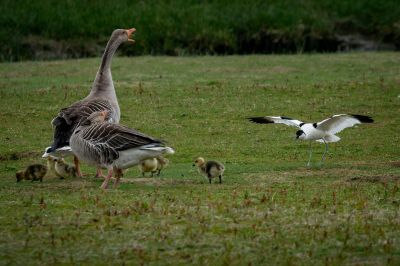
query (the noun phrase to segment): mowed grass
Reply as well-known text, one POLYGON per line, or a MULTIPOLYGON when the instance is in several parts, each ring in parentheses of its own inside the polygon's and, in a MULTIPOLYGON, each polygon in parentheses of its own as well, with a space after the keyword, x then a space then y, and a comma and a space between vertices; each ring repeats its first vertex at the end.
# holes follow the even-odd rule
MULTIPOLYGON (((99 190, 101 181, 91 177, 62 180, 50 178, 41 183, 15 182, 15 172, 32 163, 46 163, 41 157, 44 148, 51 143, 52 133, 50 122, 60 109, 86 96, 101 59, 0 64, 0 160, 0 264, 160 264, 175 265, 198 264, 215 265, 276 264, 313 265, 327 264, 396 265, 400 264, 400 138, 399 134, 400 86, 400 53, 351 53, 343 54, 273 56, 186 57, 148 57, 114 58, 112 71, 122 113, 121 123, 165 140, 176 149, 176 154, 169 157, 171 164, 159 177, 143 178, 135 167, 127 172, 119 189, 99 190), (247 116, 284 115, 308 121, 317 121, 338 113, 370 114, 376 121, 340 132, 341 142, 331 144, 324 166, 319 165, 324 146, 313 142, 313 167, 306 168, 308 143, 294 141, 295 129, 279 125, 256 125, 245 120, 247 116), (191 167, 196 156, 219 160, 227 166, 223 184, 210 184, 191 167)), ((84 165, 84 172, 94 176, 95 169, 84 165)))

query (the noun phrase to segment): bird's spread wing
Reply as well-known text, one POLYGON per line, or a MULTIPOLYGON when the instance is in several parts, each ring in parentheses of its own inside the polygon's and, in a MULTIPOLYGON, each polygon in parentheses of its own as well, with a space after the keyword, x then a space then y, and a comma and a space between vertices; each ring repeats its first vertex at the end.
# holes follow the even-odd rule
POLYGON ((283 124, 300 128, 301 125, 304 124, 303 122, 298 120, 283 116, 265 116, 263 117, 248 117, 247 119, 254 123, 263 124, 274 123, 283 124))
POLYGON ((342 114, 338 114, 340 115, 333 115, 333 116, 322 121, 318 123, 317 124, 317 129, 320 129, 328 132, 332 134, 335 134, 345 129, 346 128, 351 127, 357 124, 366 123, 372 123, 373 121, 372 117, 360 115, 342 114))

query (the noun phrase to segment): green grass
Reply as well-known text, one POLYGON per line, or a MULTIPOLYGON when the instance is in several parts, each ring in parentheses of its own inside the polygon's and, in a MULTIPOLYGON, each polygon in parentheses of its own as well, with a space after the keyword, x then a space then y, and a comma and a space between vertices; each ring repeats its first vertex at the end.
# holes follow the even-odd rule
MULTIPOLYGON (((99 190, 101 181, 92 178, 60 180, 47 178, 43 183, 15 182, 15 172, 31 163, 44 163, 40 156, 52 138, 51 120, 60 109, 87 95, 99 63, 99 59, 14 63, 0 64, 0 179, 0 264, 157 264, 182 265, 186 264, 229 265, 255 264, 336 265, 350 264, 375 265, 396 265, 400 263, 400 182, 399 120, 400 96, 400 55, 396 53, 353 53, 315 55, 198 57, 149 57, 115 58, 111 67, 122 113, 121 123, 166 140, 176 149, 169 166, 160 177, 142 179, 136 167, 127 172, 119 189, 99 190), (256 125, 245 120, 246 116, 285 115, 309 121, 317 121, 338 113, 370 114, 377 122, 348 129, 340 133, 341 141, 330 145, 330 152, 323 167, 318 166, 324 146, 314 142, 313 168, 306 168, 308 142, 294 142, 295 129, 279 125, 256 125), (196 155, 219 160, 226 165, 224 184, 210 184, 190 166, 196 155)), ((94 174, 96 169, 84 166, 84 173, 94 174)))

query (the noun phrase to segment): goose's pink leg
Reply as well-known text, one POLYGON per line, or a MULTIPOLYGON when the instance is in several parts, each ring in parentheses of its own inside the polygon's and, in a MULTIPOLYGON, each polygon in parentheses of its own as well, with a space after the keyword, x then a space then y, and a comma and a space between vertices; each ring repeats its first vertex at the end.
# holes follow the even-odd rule
POLYGON ((108 174, 105 178, 105 179, 102 184, 100 188, 105 189, 109 188, 108 187, 108 183, 111 178, 113 174, 113 169, 109 169, 108 174))
POLYGON ((74 159, 73 159, 75 167, 76 167, 77 176, 79 177, 83 177, 82 173, 80 169, 80 164, 78 159, 74 154, 74 159))

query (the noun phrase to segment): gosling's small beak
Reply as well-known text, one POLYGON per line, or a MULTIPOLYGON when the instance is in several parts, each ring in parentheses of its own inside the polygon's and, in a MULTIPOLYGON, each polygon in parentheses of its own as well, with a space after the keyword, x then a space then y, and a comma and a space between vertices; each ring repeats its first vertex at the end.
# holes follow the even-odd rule
POLYGON ((134 42, 132 43, 136 42, 132 39, 131 40, 131 36, 136 30, 135 28, 131 28, 131 29, 126 30, 128 38, 129 43, 130 42, 134 42))
POLYGON ((195 165, 196 164, 191 165, 194 167, 195 165))

